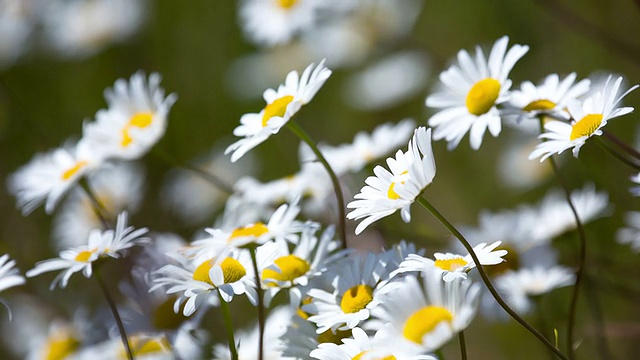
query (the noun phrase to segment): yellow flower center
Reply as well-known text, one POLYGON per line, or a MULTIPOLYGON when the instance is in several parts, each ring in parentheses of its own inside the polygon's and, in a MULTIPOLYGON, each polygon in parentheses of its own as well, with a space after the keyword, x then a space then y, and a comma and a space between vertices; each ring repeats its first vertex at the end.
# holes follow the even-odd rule
POLYGON ((591 136, 598 128, 602 124, 603 114, 588 114, 576 123, 572 125, 572 130, 570 136, 570 140, 574 140, 584 136, 591 136))
POLYGON ((44 358, 47 360, 58 360, 63 359, 72 354, 79 348, 80 342, 66 331, 61 331, 63 332, 54 334, 48 339, 44 358))
POLYGON ((76 256, 74 259, 75 261, 80 262, 89 262, 89 261, 91 257, 97 250, 98 249, 94 249, 92 250, 88 250, 80 251, 76 256))
POLYGON ((436 260, 434 264, 437 267, 446 271, 452 272, 467 265, 469 263, 466 261, 461 257, 457 257, 457 258, 448 259, 436 260))
POLYGON ((395 183, 391 183, 387 192, 387 195, 389 199, 394 200, 400 199, 400 196, 394 191, 395 183))
POLYGON ((350 330, 341 331, 343 330, 337 330, 335 334, 330 329, 318 335, 317 339, 319 344, 322 343, 333 343, 338 345, 342 344, 341 340, 348 337, 352 335, 350 330))
MULTIPOLYGON (((131 350, 135 356, 155 355, 164 354, 168 354, 170 351, 170 345, 166 338, 154 339, 146 339, 135 335, 130 338, 131 350)), ((120 348, 120 358, 127 359, 127 355, 124 348, 120 348)))
POLYGON ((443 307, 430 305, 420 309, 412 314, 407 320, 403 330, 403 334, 405 338, 419 344, 423 344, 422 340, 425 335, 435 329, 438 325, 444 321, 451 324, 453 316, 448 310, 443 307))
POLYGON ((394 200, 402 198, 395 192, 394 188, 396 183, 399 183, 404 184, 406 179, 408 178, 408 170, 401 172, 400 175, 394 176, 394 180, 390 185, 388 190, 387 193, 388 198, 394 200))
POLYGON ((214 286, 209 275, 209 271, 213 266, 215 261, 214 259, 210 259, 201 263, 196 269, 193 274, 192 278, 197 281, 207 282, 208 283, 213 286, 214 286))
POLYGON ((238 228, 234 230, 228 240, 229 242, 237 238, 244 237, 258 237, 268 232, 269 230, 267 226, 261 222, 257 222, 259 223, 252 224, 242 228, 238 228))
POLYGON ((145 128, 152 124, 153 118, 153 113, 143 112, 142 113, 138 113, 131 117, 129 121, 122 130, 122 134, 121 147, 127 147, 134 141, 130 134, 130 129, 133 127, 141 128, 145 128))
POLYGON ((467 94, 466 101, 466 106, 469 112, 474 115, 479 116, 488 112, 494 105, 499 95, 501 87, 500 82, 492 78, 486 78, 475 83, 467 94))
POLYGON ((265 269, 262 273, 262 280, 272 279, 279 281, 291 281, 307 273, 310 268, 310 264, 306 261, 294 255, 289 255, 277 258, 274 262, 280 270, 280 272, 272 269, 265 269))
MULTIPOLYGON (((371 351, 364 351, 359 353, 352 358, 352 360, 361 360, 364 355, 370 352, 371 351)), ((381 358, 376 359, 378 360, 396 360, 396 357, 392 355, 381 358)))
POLYGON ((74 166, 67 170, 62 174, 62 179, 66 181, 73 177, 76 173, 88 164, 88 162, 86 161, 78 161, 74 166))
POLYGON ((544 99, 540 99, 542 100, 537 100, 533 101, 523 108, 524 111, 539 111, 550 110, 554 108, 555 108, 556 104, 554 102, 544 99))
MULTIPOLYGON (((296 314, 303 319, 306 320, 309 318, 310 314, 307 313, 302 310, 301 307, 297 309, 296 314)), ((312 298, 310 297, 305 297, 302 301, 300 306, 309 304, 312 302, 312 298)))
MULTIPOLYGON (((282 117, 285 115, 287 107, 294 99, 292 95, 288 95, 280 98, 267 105, 264 109, 262 120, 262 127, 266 127, 268 122, 271 118, 275 116, 282 117)), ((285 0, 281 1, 284 2, 288 2, 285 0)))
POLYGON ((340 305, 344 313, 355 313, 363 309, 373 300, 372 293, 373 289, 367 285, 358 285, 352 287, 346 291, 343 295, 340 305))
POLYGON ((280 7, 285 9, 289 9, 296 5, 297 1, 298 0, 277 0, 278 4, 280 7))
POLYGON ((246 270, 242 264, 238 260, 231 258, 226 258, 220 265, 223 271, 224 283, 231 283, 235 282, 239 280, 246 275, 246 270))

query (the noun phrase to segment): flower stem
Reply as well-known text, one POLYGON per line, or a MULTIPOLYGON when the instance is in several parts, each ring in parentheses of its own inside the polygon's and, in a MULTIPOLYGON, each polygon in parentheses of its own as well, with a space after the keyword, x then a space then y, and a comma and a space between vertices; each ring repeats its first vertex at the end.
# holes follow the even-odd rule
POLYGON ((467 360, 466 344, 465 341, 464 333, 465 332, 461 331, 458 333, 460 349, 461 353, 461 360, 467 360))
POLYGON ((171 155, 164 151, 159 149, 154 149, 154 153, 162 160, 171 164, 177 167, 185 169, 191 171, 199 176, 203 179, 208 182, 215 187, 229 195, 234 193, 233 187, 215 175, 197 166, 191 164, 187 162, 183 162, 175 159, 171 155))
POLYGON ((232 360, 238 360, 238 355, 234 336, 232 320, 230 311, 228 303, 224 301, 222 297, 219 292, 219 296, 224 319, 227 333, 228 341, 228 345, 232 360))
POLYGON ((456 236, 471 256, 484 283, 491 294, 498 303, 508 314, 552 351, 559 358, 565 360, 569 359, 556 347, 551 343, 538 331, 529 324, 509 307, 496 290, 489 279, 472 247, 463 235, 441 214, 423 197, 420 196, 415 200, 419 203, 435 217, 455 236, 456 236))
POLYGON ((636 171, 640 171, 640 165, 639 165, 632 161, 628 159, 610 146, 605 142, 600 139, 596 139, 599 146, 609 154, 626 165, 630 167, 636 171))
POLYGON ((118 312, 117 307, 107 288, 100 275, 99 271, 96 270, 95 277, 102 291, 109 306, 120 333, 121 340, 124 346, 127 356, 128 360, 133 360, 134 356, 129 342, 127 336, 123 323, 118 312))
POLYGON ((337 176, 310 136, 294 121, 289 121, 286 125, 288 129, 309 146, 314 153, 325 168, 329 175, 333 184, 335 194, 337 201, 339 229, 342 242, 342 247, 346 249, 347 246, 345 218, 346 218, 344 205, 344 196, 337 176))
POLYGON ((249 249, 251 256, 255 276, 258 301, 257 308, 258 306, 258 317, 259 337, 258 360, 263 360, 264 339, 265 323, 265 311, 263 291, 261 284, 260 275, 257 264, 257 258, 256 254, 257 250, 257 246, 251 246, 249 249))
POLYGON ((85 177, 83 177, 79 180, 79 184, 89 199, 92 205, 93 210, 105 229, 107 229, 110 227, 106 219, 106 215, 108 212, 105 207, 96 195, 85 177))
POLYGON ((614 135, 606 131, 603 131, 603 137, 612 142, 630 155, 635 158, 639 160, 640 160, 640 153, 636 149, 629 145, 624 142, 614 135))

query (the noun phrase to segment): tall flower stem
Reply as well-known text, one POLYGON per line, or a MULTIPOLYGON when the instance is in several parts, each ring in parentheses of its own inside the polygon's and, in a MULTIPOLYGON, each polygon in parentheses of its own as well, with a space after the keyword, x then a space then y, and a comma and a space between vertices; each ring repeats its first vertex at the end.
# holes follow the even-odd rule
POLYGON ((339 229, 343 248, 347 248, 347 243, 345 226, 345 205, 343 193, 337 176, 310 136, 294 121, 289 121, 286 125, 288 129, 309 146, 328 173, 331 179, 337 201, 338 215, 339 229))
POLYGON ((82 189, 91 202, 93 210, 105 229, 109 229, 109 225, 106 219, 106 215, 108 212, 91 187, 86 178, 82 177, 79 181, 79 184, 82 189))
POLYGON ((264 339, 265 323, 266 316, 265 314, 264 297, 263 290, 261 285, 260 275, 257 264, 257 259, 256 252, 257 246, 254 245, 249 247, 250 252, 255 276, 258 301, 257 308, 258 306, 258 319, 259 337, 258 360, 263 360, 264 339))
POLYGON ((96 271, 95 277, 102 291, 109 306, 117 326, 119 330, 120 336, 126 353, 129 360, 133 360, 134 357, 126 332, 115 302, 111 296, 105 284, 100 275, 100 271, 96 271))
POLYGON ((610 141, 633 157, 639 160, 640 160, 640 152, 631 146, 627 144, 614 135, 606 131, 603 131, 603 137, 610 141))
POLYGON ((465 341, 464 333, 465 332, 461 331, 458 334, 459 339, 459 343, 461 354, 461 360, 467 360, 466 342, 465 341))
POLYGON ((228 345, 232 360, 238 360, 238 355, 234 336, 232 320, 230 311, 228 303, 224 301, 221 295, 219 294, 220 301, 226 328, 228 340, 228 345))
POLYGON ((640 165, 630 160, 623 155, 618 152, 605 142, 600 139, 596 139, 597 144, 606 152, 621 162, 630 167, 636 171, 640 171, 640 165))
POLYGON ((471 256, 484 283, 491 294, 501 307, 516 321, 537 338, 559 358, 565 360, 569 359, 556 347, 550 342, 538 331, 534 328, 509 307, 496 290, 489 279, 472 247, 466 239, 445 217, 422 196, 418 196, 416 200, 419 203, 426 209, 459 240, 471 256))

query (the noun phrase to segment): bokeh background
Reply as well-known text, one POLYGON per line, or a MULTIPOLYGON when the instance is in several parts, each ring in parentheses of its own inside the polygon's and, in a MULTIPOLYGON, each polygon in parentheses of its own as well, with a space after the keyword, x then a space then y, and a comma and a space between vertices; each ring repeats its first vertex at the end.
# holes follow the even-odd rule
MULTIPOLYGON (((102 91, 119 78, 126 78, 139 70, 162 73, 164 89, 179 96, 170 113, 166 135, 140 163, 146 173, 142 205, 132 217, 132 223, 159 232, 174 232, 188 239, 205 226, 211 226, 214 217, 187 224, 162 205, 162 185, 175 164, 167 160, 167 153, 174 161, 187 162, 231 143, 240 115, 263 108, 262 90, 278 85, 290 69, 302 70, 309 62, 322 60, 318 54, 331 53, 335 43, 296 39, 289 44, 268 48, 248 42, 239 24, 238 2, 226 0, 159 1, 141 1, 142 13, 135 29, 115 40, 94 39, 97 48, 86 54, 52 48, 47 26, 39 22, 21 43, 17 55, 4 59, 0 69, 0 179, 4 179, 36 154, 61 145, 70 138, 80 138, 82 123, 106 106, 102 91)), ((334 145, 351 141, 356 131, 369 130, 384 122, 412 118, 423 126, 431 113, 423 104, 439 75, 460 49, 486 48, 502 35, 508 35, 511 43, 529 44, 530 50, 511 73, 515 88, 522 80, 540 81, 546 74, 577 72, 579 79, 606 72, 624 75, 630 85, 640 82, 640 2, 631 0, 532 0, 510 1, 410 1, 418 9, 393 20, 389 9, 359 23, 358 31, 369 36, 368 50, 342 64, 329 57, 327 63, 335 72, 313 101, 295 119, 318 141, 334 145), (365 97, 385 94, 387 84, 374 83, 365 87, 372 95, 354 85, 355 77, 381 60, 401 53, 412 53, 422 67, 394 75, 406 81, 421 80, 405 95, 388 103, 365 97)), ((638 255, 614 241, 615 230, 623 225, 623 212, 637 209, 640 203, 628 193, 632 171, 589 142, 577 158, 562 154, 562 171, 572 189, 591 183, 610 194, 611 215, 587 225, 588 251, 587 285, 581 296, 578 321, 579 359, 634 358, 640 337, 640 273, 637 269, 638 255), (596 293, 597 303, 585 301, 596 293)), ((434 144, 438 174, 425 194, 453 223, 475 225, 481 209, 514 208, 523 203, 533 203, 558 184, 551 175, 529 185, 515 185, 501 174, 501 158, 515 151, 512 143, 522 141, 512 129, 506 128, 498 138, 486 136, 480 151, 471 151, 466 138, 454 152, 447 151, 443 141, 434 144)), ((2 185, 0 189, 0 253, 10 253, 24 273, 38 261, 57 255, 51 243, 52 219, 41 207, 25 218, 15 206, 15 200, 2 185)), ((477 319, 466 335, 472 359, 537 359, 549 357, 542 345, 513 322, 477 319)), ((253 151, 252 173, 264 182, 298 171, 298 140, 285 130, 253 151)), ((97 308, 102 300, 95 284, 83 279, 73 279, 70 289, 48 292, 49 276, 1 294, 8 302, 30 293, 61 313, 72 312, 68 305, 88 302, 97 308)), ((448 244, 447 232, 425 212, 416 207, 411 225, 404 225, 397 214, 381 221, 379 228, 389 244, 404 238, 425 247, 428 253, 444 249, 448 244)), ((541 300, 547 322, 560 329, 561 343, 570 289, 564 288, 541 300)), ((607 129, 631 145, 640 143, 637 113, 609 122, 607 129)), ((577 262, 577 236, 572 231, 555 241, 563 265, 574 266, 577 262)), ((361 187, 366 172, 345 180, 351 196, 361 187)), ((42 16, 55 16, 43 1, 24 1, 42 16)), ((12 332, 5 332, 0 343, 0 358, 11 358, 1 343, 12 340, 12 332)), ((637 107, 640 103, 640 91, 627 96, 624 103, 637 107)), ((443 348, 447 358, 458 357, 455 341, 443 348)), ((404 0, 397 0, 385 9, 407 6, 404 0)), ((364 239, 352 238, 351 246, 365 246, 364 239)), ((7 323, 7 314, 0 310, 0 322, 7 323)), ((0 14, 0 29, 7 18, 0 14)))

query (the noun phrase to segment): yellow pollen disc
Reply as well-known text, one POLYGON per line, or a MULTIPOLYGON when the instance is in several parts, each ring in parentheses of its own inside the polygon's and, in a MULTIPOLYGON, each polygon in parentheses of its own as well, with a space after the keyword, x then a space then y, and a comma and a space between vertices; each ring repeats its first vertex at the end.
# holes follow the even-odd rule
POLYGON ((387 195, 389 199, 394 200, 400 199, 400 196, 394 191, 395 183, 391 183, 387 192, 387 195))
MULTIPOLYGON (((359 353, 352 358, 352 360, 361 360, 362 357, 366 354, 370 352, 371 351, 364 351, 359 353)), ((392 355, 381 358, 376 359, 378 360, 396 360, 396 357, 392 355)))
POLYGON ((454 271, 467 265, 469 263, 460 257, 457 258, 455 258, 443 260, 436 260, 435 262, 435 266, 442 269, 446 271, 454 271))
POLYGON ((230 241, 236 238, 243 237, 248 237, 252 236, 254 237, 258 237, 268 232, 268 228, 263 222, 259 222, 254 224, 249 225, 243 228, 234 229, 228 241, 230 241))
POLYGON ((330 329, 318 335, 317 339, 319 344, 322 343, 333 343, 338 345, 343 343, 341 341, 342 339, 350 337, 352 334, 350 330, 343 331, 338 329, 335 334, 330 329))
POLYGON ((47 347, 44 358, 47 360, 58 360, 63 359, 72 354, 76 351, 80 344, 78 340, 68 334, 64 333, 62 334, 56 334, 51 337, 47 343, 47 347))
POLYGON ((543 99, 541 100, 537 100, 530 103, 522 109, 525 111, 534 111, 539 110, 537 111, 549 110, 553 109, 557 105, 553 102, 548 100, 543 99))
POLYGON ((212 268, 214 263, 214 259, 210 259, 205 261, 198 266, 194 272, 192 278, 197 281, 207 282, 213 286, 213 284, 209 275, 209 272, 211 268, 212 268))
POLYGON ((79 161, 71 168, 65 171, 62 175, 62 179, 66 181, 67 180, 68 180, 72 177, 81 169, 89 163, 86 161, 79 161))
POLYGON ((373 300, 372 293, 373 289, 367 285, 358 285, 352 287, 346 291, 343 295, 340 305, 344 313, 355 313, 363 309, 373 300))
POLYGON ((122 135, 121 146, 126 147, 132 143, 133 139, 129 132, 130 128, 134 127, 141 128, 145 128, 152 124, 153 118, 153 113, 141 112, 143 113, 138 113, 131 117, 129 121, 125 126, 122 131, 122 135))
POLYGON ((438 306, 429 305, 418 310, 409 317, 406 322, 403 330, 403 334, 405 338, 421 345, 423 337, 428 333, 434 330, 441 322, 445 321, 451 325, 454 316, 445 308, 438 306))
POLYGON ((166 339, 151 339, 147 341, 138 341, 138 344, 133 344, 133 348, 134 354, 138 356, 151 354, 164 353, 169 351, 169 345, 166 339))
POLYGON ((278 4, 281 8, 288 9, 289 9, 296 5, 297 1, 298 0, 278 0, 278 4))
POLYGON ((82 262, 88 262, 91 257, 95 251, 96 250, 85 250, 80 252, 79 252, 74 259, 75 261, 82 262))
POLYGON ((287 107, 293 100, 293 96, 288 95, 280 98, 267 105, 264 109, 262 120, 262 127, 266 127, 268 122, 272 117, 277 116, 282 117, 285 115, 287 107))
POLYGON ((572 130, 570 136, 570 140, 574 140, 584 136, 589 136, 593 134, 598 128, 602 122, 603 116, 602 114, 589 114, 584 117, 576 123, 572 125, 572 130))
POLYGON ((226 258, 220 265, 223 271, 224 283, 231 283, 235 282, 239 280, 246 275, 246 270, 240 262, 235 259, 231 258, 226 258))
POLYGON ((490 78, 486 78, 475 83, 467 94, 466 101, 466 106, 469 112, 470 113, 479 116, 488 112, 495 103, 500 93, 501 85, 496 79, 490 78))
POLYGON ((262 280, 271 279, 279 281, 291 281, 307 273, 310 268, 310 264, 306 261, 294 255, 289 255, 278 258, 274 261, 280 270, 280 272, 270 269, 265 269, 262 273, 262 280))

